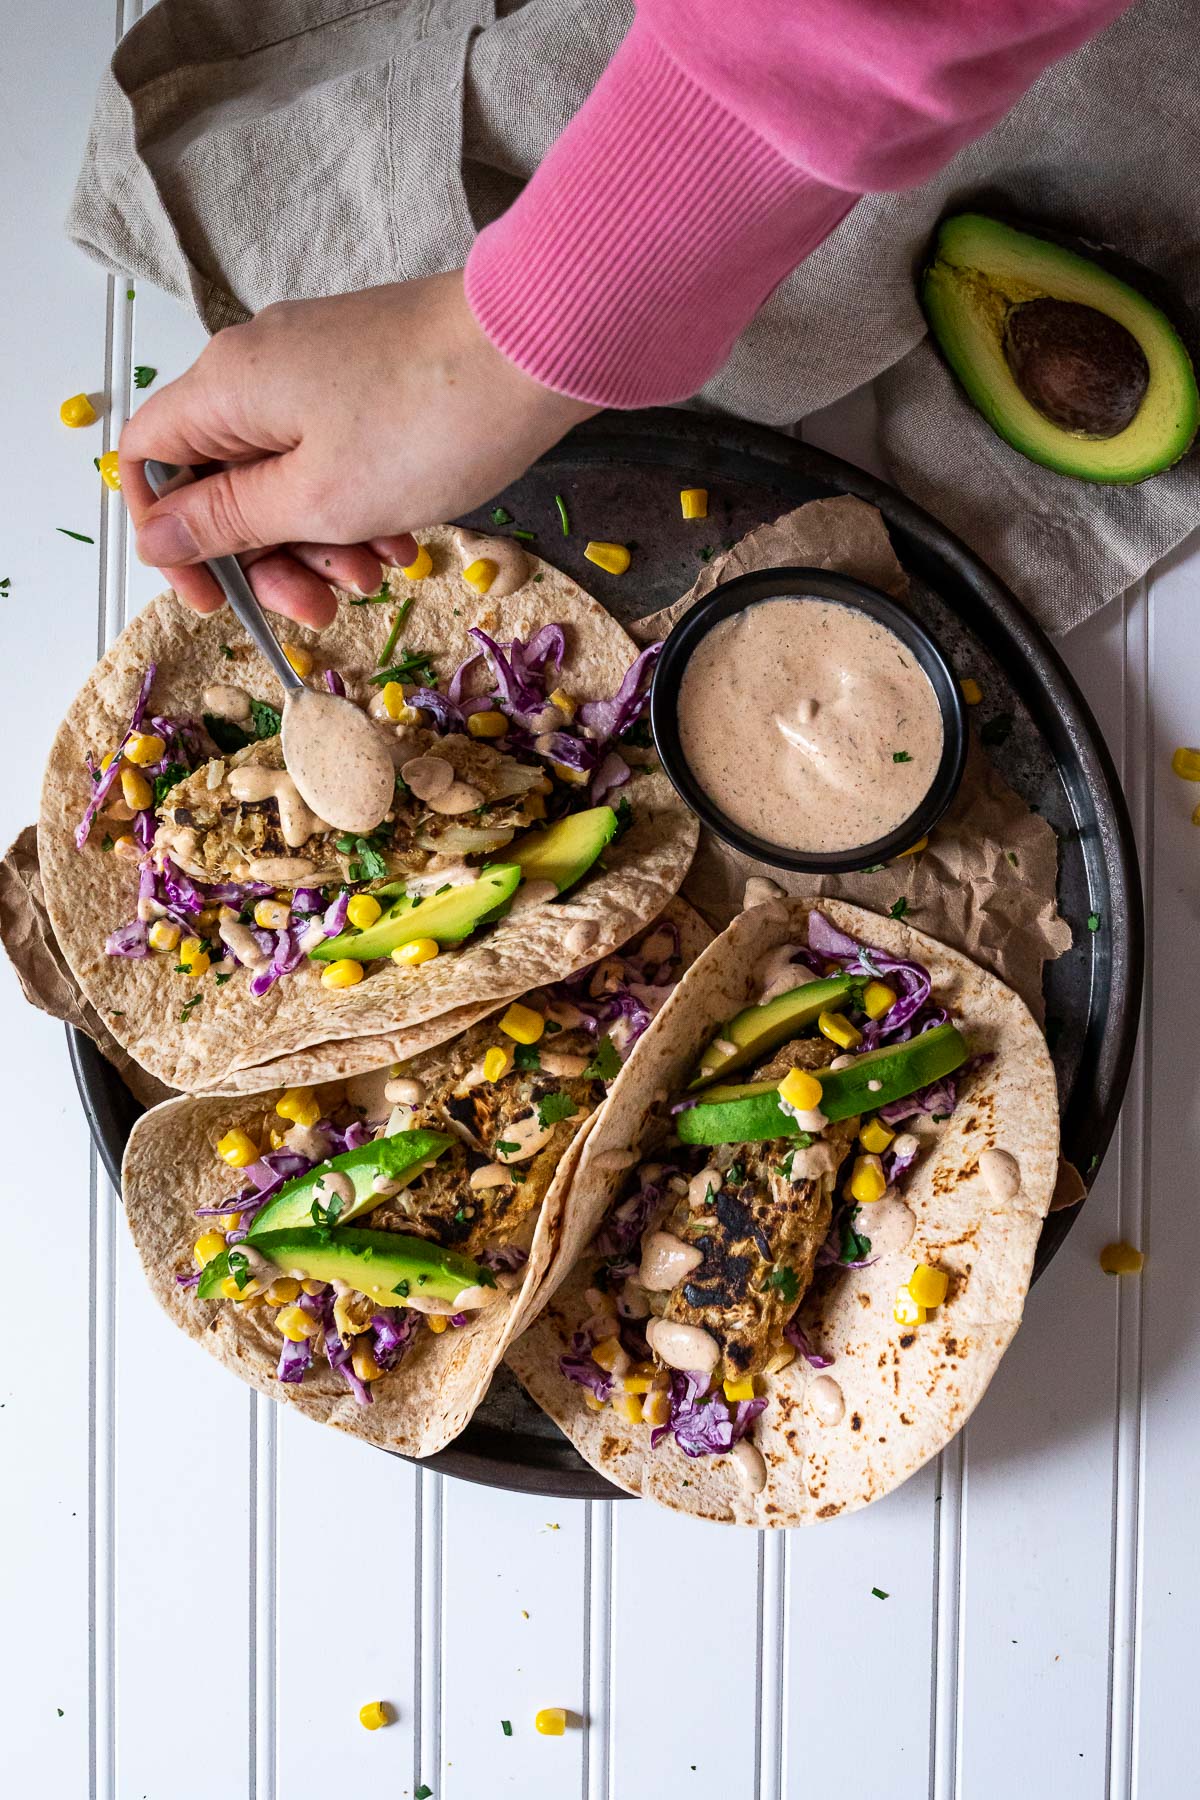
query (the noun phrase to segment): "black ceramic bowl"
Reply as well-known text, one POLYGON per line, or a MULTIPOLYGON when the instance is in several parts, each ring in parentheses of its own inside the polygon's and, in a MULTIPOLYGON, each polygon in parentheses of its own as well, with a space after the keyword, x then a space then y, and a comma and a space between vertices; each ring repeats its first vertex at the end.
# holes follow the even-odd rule
POLYGON ((813 568, 787 567, 752 572, 729 580, 694 605, 670 631, 657 664, 651 690, 650 719, 655 745, 668 776, 683 799, 715 834, 743 854, 776 867, 806 873, 838 873, 872 867, 902 853, 928 832, 947 809, 959 785, 966 759, 967 735, 965 708, 957 679, 935 639, 909 612, 882 592, 847 576, 813 568), (714 625, 752 605, 775 599, 808 595, 855 609, 885 626, 908 647, 933 686, 943 721, 943 752, 932 783, 918 808, 890 833, 856 849, 827 852, 806 851, 768 842, 732 822, 696 780, 682 752, 677 709, 683 670, 700 641, 714 625))

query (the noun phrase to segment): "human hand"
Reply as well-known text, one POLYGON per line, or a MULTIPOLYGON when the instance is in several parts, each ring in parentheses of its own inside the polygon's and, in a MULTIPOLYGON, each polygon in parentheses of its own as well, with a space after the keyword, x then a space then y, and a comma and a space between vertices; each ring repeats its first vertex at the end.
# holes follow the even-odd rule
POLYGON ((127 423, 119 443, 122 486, 136 530, 140 560, 160 567, 183 599, 200 611, 213 611, 223 600, 208 572, 190 565, 218 555, 239 554, 261 604, 319 629, 332 620, 336 606, 329 581, 373 594, 381 583, 380 561, 408 563, 417 553, 411 531, 469 510, 502 490, 575 423, 598 409, 556 394, 523 374, 485 338, 466 303, 460 272, 330 298, 269 306, 248 323, 218 332, 185 375, 156 392, 127 423), (228 466, 156 502, 142 467, 149 457, 180 464, 220 463, 228 466))

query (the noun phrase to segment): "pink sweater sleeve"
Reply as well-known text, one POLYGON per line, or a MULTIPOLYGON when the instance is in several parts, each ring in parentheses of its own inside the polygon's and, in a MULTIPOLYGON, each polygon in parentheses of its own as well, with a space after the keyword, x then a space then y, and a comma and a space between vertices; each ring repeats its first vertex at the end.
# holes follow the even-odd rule
POLYGON ((900 189, 924 181, 1007 112, 1046 65, 1082 44, 1126 8, 1127 0, 730 0, 639 0, 636 21, 596 88, 508 212, 479 235, 467 262, 467 298, 482 329, 509 359, 546 386, 591 404, 627 407, 673 402, 694 393, 728 356, 735 338, 781 280, 836 227, 862 192, 900 189))

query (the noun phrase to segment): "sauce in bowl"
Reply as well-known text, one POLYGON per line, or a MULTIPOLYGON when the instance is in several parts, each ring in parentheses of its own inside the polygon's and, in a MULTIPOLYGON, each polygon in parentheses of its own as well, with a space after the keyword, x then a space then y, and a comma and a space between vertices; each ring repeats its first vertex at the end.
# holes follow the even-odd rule
POLYGON ((901 637, 865 611, 811 594, 762 599, 716 622, 696 643, 682 671, 677 706, 680 749, 695 781, 734 825, 771 844, 818 854, 848 851, 883 839, 916 813, 939 772, 945 747, 942 709, 930 678, 901 637))

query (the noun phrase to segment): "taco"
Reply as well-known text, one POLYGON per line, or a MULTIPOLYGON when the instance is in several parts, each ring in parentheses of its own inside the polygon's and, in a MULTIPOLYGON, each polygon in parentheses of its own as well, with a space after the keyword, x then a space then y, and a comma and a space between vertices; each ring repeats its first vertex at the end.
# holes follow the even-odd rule
POLYGON ((507 1358, 524 1385, 595 1467, 627 1490, 700 1517, 763 1527, 809 1524, 862 1506, 890 1491, 946 1444, 977 1403, 1018 1324, 1059 1161, 1055 1074, 1042 1036, 1023 1001, 995 977, 907 924, 834 900, 774 900, 743 913, 699 958, 640 1045, 637 1065, 582 1149, 557 1266, 571 1272, 507 1358), (637 1167, 615 1176, 622 1156, 637 1167))
MULTIPOLYGON (((230 1074, 319 1045, 344 1046, 326 1058, 332 1075, 371 1067, 347 1042, 424 1024, 470 1004, 482 1010, 605 954, 650 920, 682 882, 698 831, 649 751, 644 705, 657 647, 640 653, 615 620, 567 577, 510 543, 525 579, 501 600, 465 582, 449 531, 431 530, 423 550, 433 571, 417 580, 392 569, 376 603, 347 600, 322 634, 289 625, 289 655, 308 681, 345 693, 375 717, 397 771, 395 802, 381 826, 364 838, 332 830, 300 803, 282 762, 278 683, 224 611, 202 617, 163 594, 127 627, 85 684, 55 739, 44 784, 37 844, 51 921, 72 972, 121 1045, 168 1085, 189 1090, 218 1087, 230 1074)), ((477 583, 498 565, 480 557, 468 567, 477 583)))
POLYGON ((291 1086, 254 1097, 179 1097, 142 1116, 131 1134, 122 1169, 127 1219, 153 1291, 174 1321, 247 1382, 301 1411, 393 1450, 427 1456, 457 1435, 478 1403, 507 1344, 533 1314, 562 1237, 562 1211, 581 1145, 609 1089, 618 1090, 625 1063, 681 973, 712 935, 690 908, 677 901, 630 945, 563 983, 535 990, 450 1040, 405 1062, 331 1086, 291 1086))

